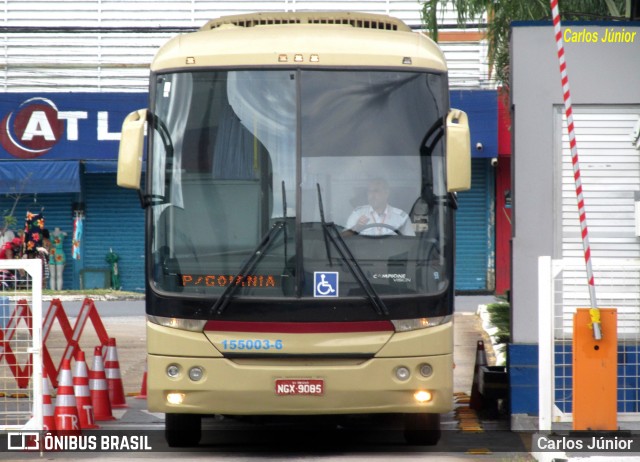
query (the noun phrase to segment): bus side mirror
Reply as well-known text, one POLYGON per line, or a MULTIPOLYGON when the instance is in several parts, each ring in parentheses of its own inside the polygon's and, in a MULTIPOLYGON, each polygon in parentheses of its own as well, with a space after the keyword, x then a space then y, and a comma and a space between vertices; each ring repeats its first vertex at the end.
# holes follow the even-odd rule
POLYGON ((147 109, 141 109, 131 113, 125 118, 122 128, 118 159, 117 184, 121 187, 132 189, 140 189, 140 184, 144 143, 145 123, 147 119, 147 109))
POLYGON ((448 192, 454 192, 468 190, 471 186, 471 157, 470 134, 467 114, 463 111, 456 109, 451 109, 447 115, 446 124, 446 158, 447 180, 447 188, 448 192))

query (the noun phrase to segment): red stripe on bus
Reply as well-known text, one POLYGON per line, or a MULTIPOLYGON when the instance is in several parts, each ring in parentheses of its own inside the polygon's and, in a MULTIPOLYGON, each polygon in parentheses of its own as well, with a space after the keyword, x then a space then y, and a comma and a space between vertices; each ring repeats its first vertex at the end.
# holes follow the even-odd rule
POLYGON ((252 322, 230 321, 219 321, 211 320, 206 323, 204 330, 208 331, 231 332, 249 332, 272 333, 332 333, 373 332, 379 332, 394 331, 393 324, 389 321, 336 322, 252 322))

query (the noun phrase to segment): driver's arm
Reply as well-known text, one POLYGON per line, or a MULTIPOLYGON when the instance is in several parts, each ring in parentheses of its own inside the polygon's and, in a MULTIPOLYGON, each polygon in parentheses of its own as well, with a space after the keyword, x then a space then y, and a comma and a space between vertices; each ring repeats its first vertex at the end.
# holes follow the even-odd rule
POLYGON ((362 229, 369 221, 367 216, 367 212, 368 208, 365 206, 356 208, 350 215, 347 221, 346 225, 346 229, 359 233, 362 229))

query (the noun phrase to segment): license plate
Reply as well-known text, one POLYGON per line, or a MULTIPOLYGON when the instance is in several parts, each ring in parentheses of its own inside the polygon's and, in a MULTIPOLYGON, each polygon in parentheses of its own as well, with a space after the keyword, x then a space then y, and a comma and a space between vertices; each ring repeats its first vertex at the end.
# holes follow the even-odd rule
POLYGON ((277 379, 275 382, 275 389, 276 395, 284 396, 291 395, 323 395, 324 391, 324 380, 320 379, 277 379))

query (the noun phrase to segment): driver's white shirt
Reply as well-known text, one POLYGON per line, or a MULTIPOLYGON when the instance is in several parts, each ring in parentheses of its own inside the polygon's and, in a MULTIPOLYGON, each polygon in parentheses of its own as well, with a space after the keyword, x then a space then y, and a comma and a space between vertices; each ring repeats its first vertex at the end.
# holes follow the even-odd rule
POLYGON ((358 221, 362 215, 367 217, 368 221, 365 226, 370 226, 360 232, 360 234, 367 235, 392 235, 396 234, 395 229, 400 235, 409 236, 415 236, 415 232, 408 214, 402 210, 388 205, 383 213, 379 214, 375 211, 371 205, 364 205, 356 208, 350 215, 346 224, 346 228, 354 230, 357 226, 358 221), (383 226, 378 227, 372 226, 375 222, 390 226, 393 230, 383 226))

